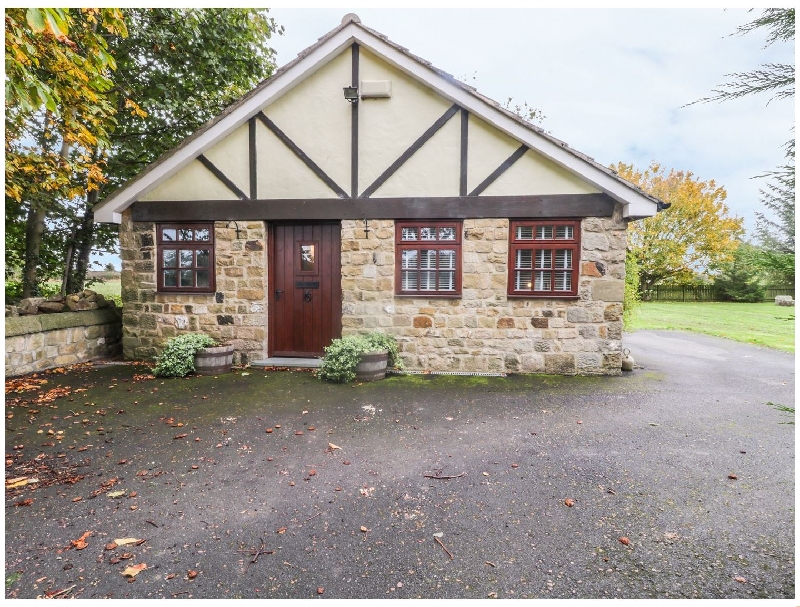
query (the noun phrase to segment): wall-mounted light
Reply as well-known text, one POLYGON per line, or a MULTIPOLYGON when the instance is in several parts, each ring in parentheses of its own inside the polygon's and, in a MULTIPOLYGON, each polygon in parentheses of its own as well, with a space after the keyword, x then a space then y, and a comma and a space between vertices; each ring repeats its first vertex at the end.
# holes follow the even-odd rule
POLYGON ((236 239, 240 239, 240 233, 245 231, 239 227, 237 222, 235 220, 231 220, 226 223, 226 228, 230 228, 230 224, 233 223, 235 227, 236 239))
POLYGON ((348 102, 353 103, 357 103, 359 98, 359 94, 358 87, 354 86, 346 86, 348 87, 343 87, 344 97, 348 102))

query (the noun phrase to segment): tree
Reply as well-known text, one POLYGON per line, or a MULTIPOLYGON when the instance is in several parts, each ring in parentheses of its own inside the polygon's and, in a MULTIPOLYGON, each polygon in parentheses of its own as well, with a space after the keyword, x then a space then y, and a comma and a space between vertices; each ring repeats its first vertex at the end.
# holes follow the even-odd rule
MULTIPOLYGON (((795 170, 794 137, 784 145, 786 162, 775 170, 757 176, 769 179, 765 188, 760 190, 761 202, 771 213, 774 219, 763 213, 756 212, 756 236, 762 247, 760 265, 782 279, 783 283, 794 285, 795 223, 795 170)), ((745 96, 766 94, 770 95, 768 104, 774 100, 793 98, 795 91, 795 69, 793 64, 782 64, 768 63, 750 71, 727 74, 730 81, 713 90, 714 95, 699 100, 693 103, 723 102, 738 99, 745 96)), ((734 35, 744 35, 754 31, 767 31, 764 49, 776 43, 794 42, 795 33, 795 8, 769 8, 763 10, 759 17, 737 29, 734 35)))
POLYGON ((756 303, 764 301, 765 288, 760 284, 758 267, 755 261, 759 251, 750 244, 741 242, 735 252, 732 261, 722 266, 720 274, 715 277, 714 284, 717 291, 729 301, 740 302, 756 303))
POLYGON ((111 8, 61 9, 30 9, 6 9, 6 106, 5 125, 6 177, 5 188, 7 207, 11 220, 24 221, 24 231, 18 225, 7 232, 7 236, 23 236, 24 244, 10 259, 23 262, 22 281, 23 297, 35 293, 42 261, 41 250, 47 215, 56 211, 58 200, 71 200, 84 191, 95 191, 102 181, 103 152, 108 142, 108 134, 113 125, 115 110, 105 94, 111 85, 109 74, 114 67, 113 57, 107 52, 107 36, 125 36, 126 30, 120 10, 111 8))
POLYGON ((629 224, 629 245, 639 267, 641 292, 645 294, 656 285, 666 283, 678 284, 691 282, 699 275, 710 275, 722 264, 731 261, 743 231, 743 219, 728 217, 728 207, 724 204, 727 192, 713 181, 701 181, 688 172, 670 170, 668 174, 659 164, 654 163, 645 171, 638 171, 631 165, 620 163, 610 168, 623 178, 670 205, 654 216, 629 224))
MULTIPOLYGON (((92 250, 115 250, 117 233, 111 228, 94 226, 92 208, 104 197, 218 113, 274 71, 273 51, 268 46, 271 35, 281 31, 263 9, 144 9, 116 11, 115 27, 98 26, 98 11, 115 11, 120 9, 24 9, 9 9, 6 13, 7 102, 6 109, 6 270, 33 269, 28 279, 31 293, 38 281, 62 275, 64 292, 82 290, 92 250), (65 21, 77 50, 103 59, 91 77, 69 67, 61 56, 73 49, 62 36, 64 28, 58 18, 65 21), (77 141, 60 123, 84 118, 82 107, 93 110, 86 116, 97 120, 78 133, 86 138, 77 141), (26 15, 37 10, 46 28, 38 32, 26 15), (25 249, 26 224, 38 227, 27 238, 40 248, 35 252, 25 249), (119 35, 126 22, 128 37, 119 35), (90 42, 83 43, 84 30, 90 42), (66 155, 62 142, 69 143, 66 155), (73 162, 64 167, 64 158, 73 162), (92 40, 91 31, 100 37, 92 40)), ((73 58, 79 65, 87 60, 80 55, 73 58)))

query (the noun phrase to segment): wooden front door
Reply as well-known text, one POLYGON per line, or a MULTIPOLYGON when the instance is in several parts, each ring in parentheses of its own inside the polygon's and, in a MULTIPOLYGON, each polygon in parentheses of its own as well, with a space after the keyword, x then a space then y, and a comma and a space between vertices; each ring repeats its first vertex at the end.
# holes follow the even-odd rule
POLYGON ((302 224, 271 224, 270 253, 270 287, 269 334, 270 352, 271 356, 307 357, 324 355, 323 348, 341 335, 341 263, 340 248, 341 228, 339 223, 306 223, 302 224))

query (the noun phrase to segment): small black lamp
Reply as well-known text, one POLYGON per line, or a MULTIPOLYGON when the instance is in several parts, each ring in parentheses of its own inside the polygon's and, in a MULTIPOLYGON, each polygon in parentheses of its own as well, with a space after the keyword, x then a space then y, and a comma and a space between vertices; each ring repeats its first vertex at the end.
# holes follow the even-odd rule
POLYGON ((357 103, 359 96, 358 87, 354 86, 346 86, 348 87, 343 87, 344 97, 348 102, 353 103, 357 103))

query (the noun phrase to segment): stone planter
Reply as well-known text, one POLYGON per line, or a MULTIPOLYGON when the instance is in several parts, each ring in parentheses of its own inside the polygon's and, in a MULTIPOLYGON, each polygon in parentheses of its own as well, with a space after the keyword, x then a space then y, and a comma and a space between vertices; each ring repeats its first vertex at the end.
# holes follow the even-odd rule
POLYGON ((194 360, 195 369, 195 373, 199 375, 215 375, 230 372, 232 363, 234 347, 230 344, 218 346, 202 348, 196 352, 194 360))
POLYGON ((363 382, 381 380, 385 378, 387 369, 388 357, 388 349, 382 351, 365 353, 361 355, 361 360, 356 367, 356 381, 363 382))

